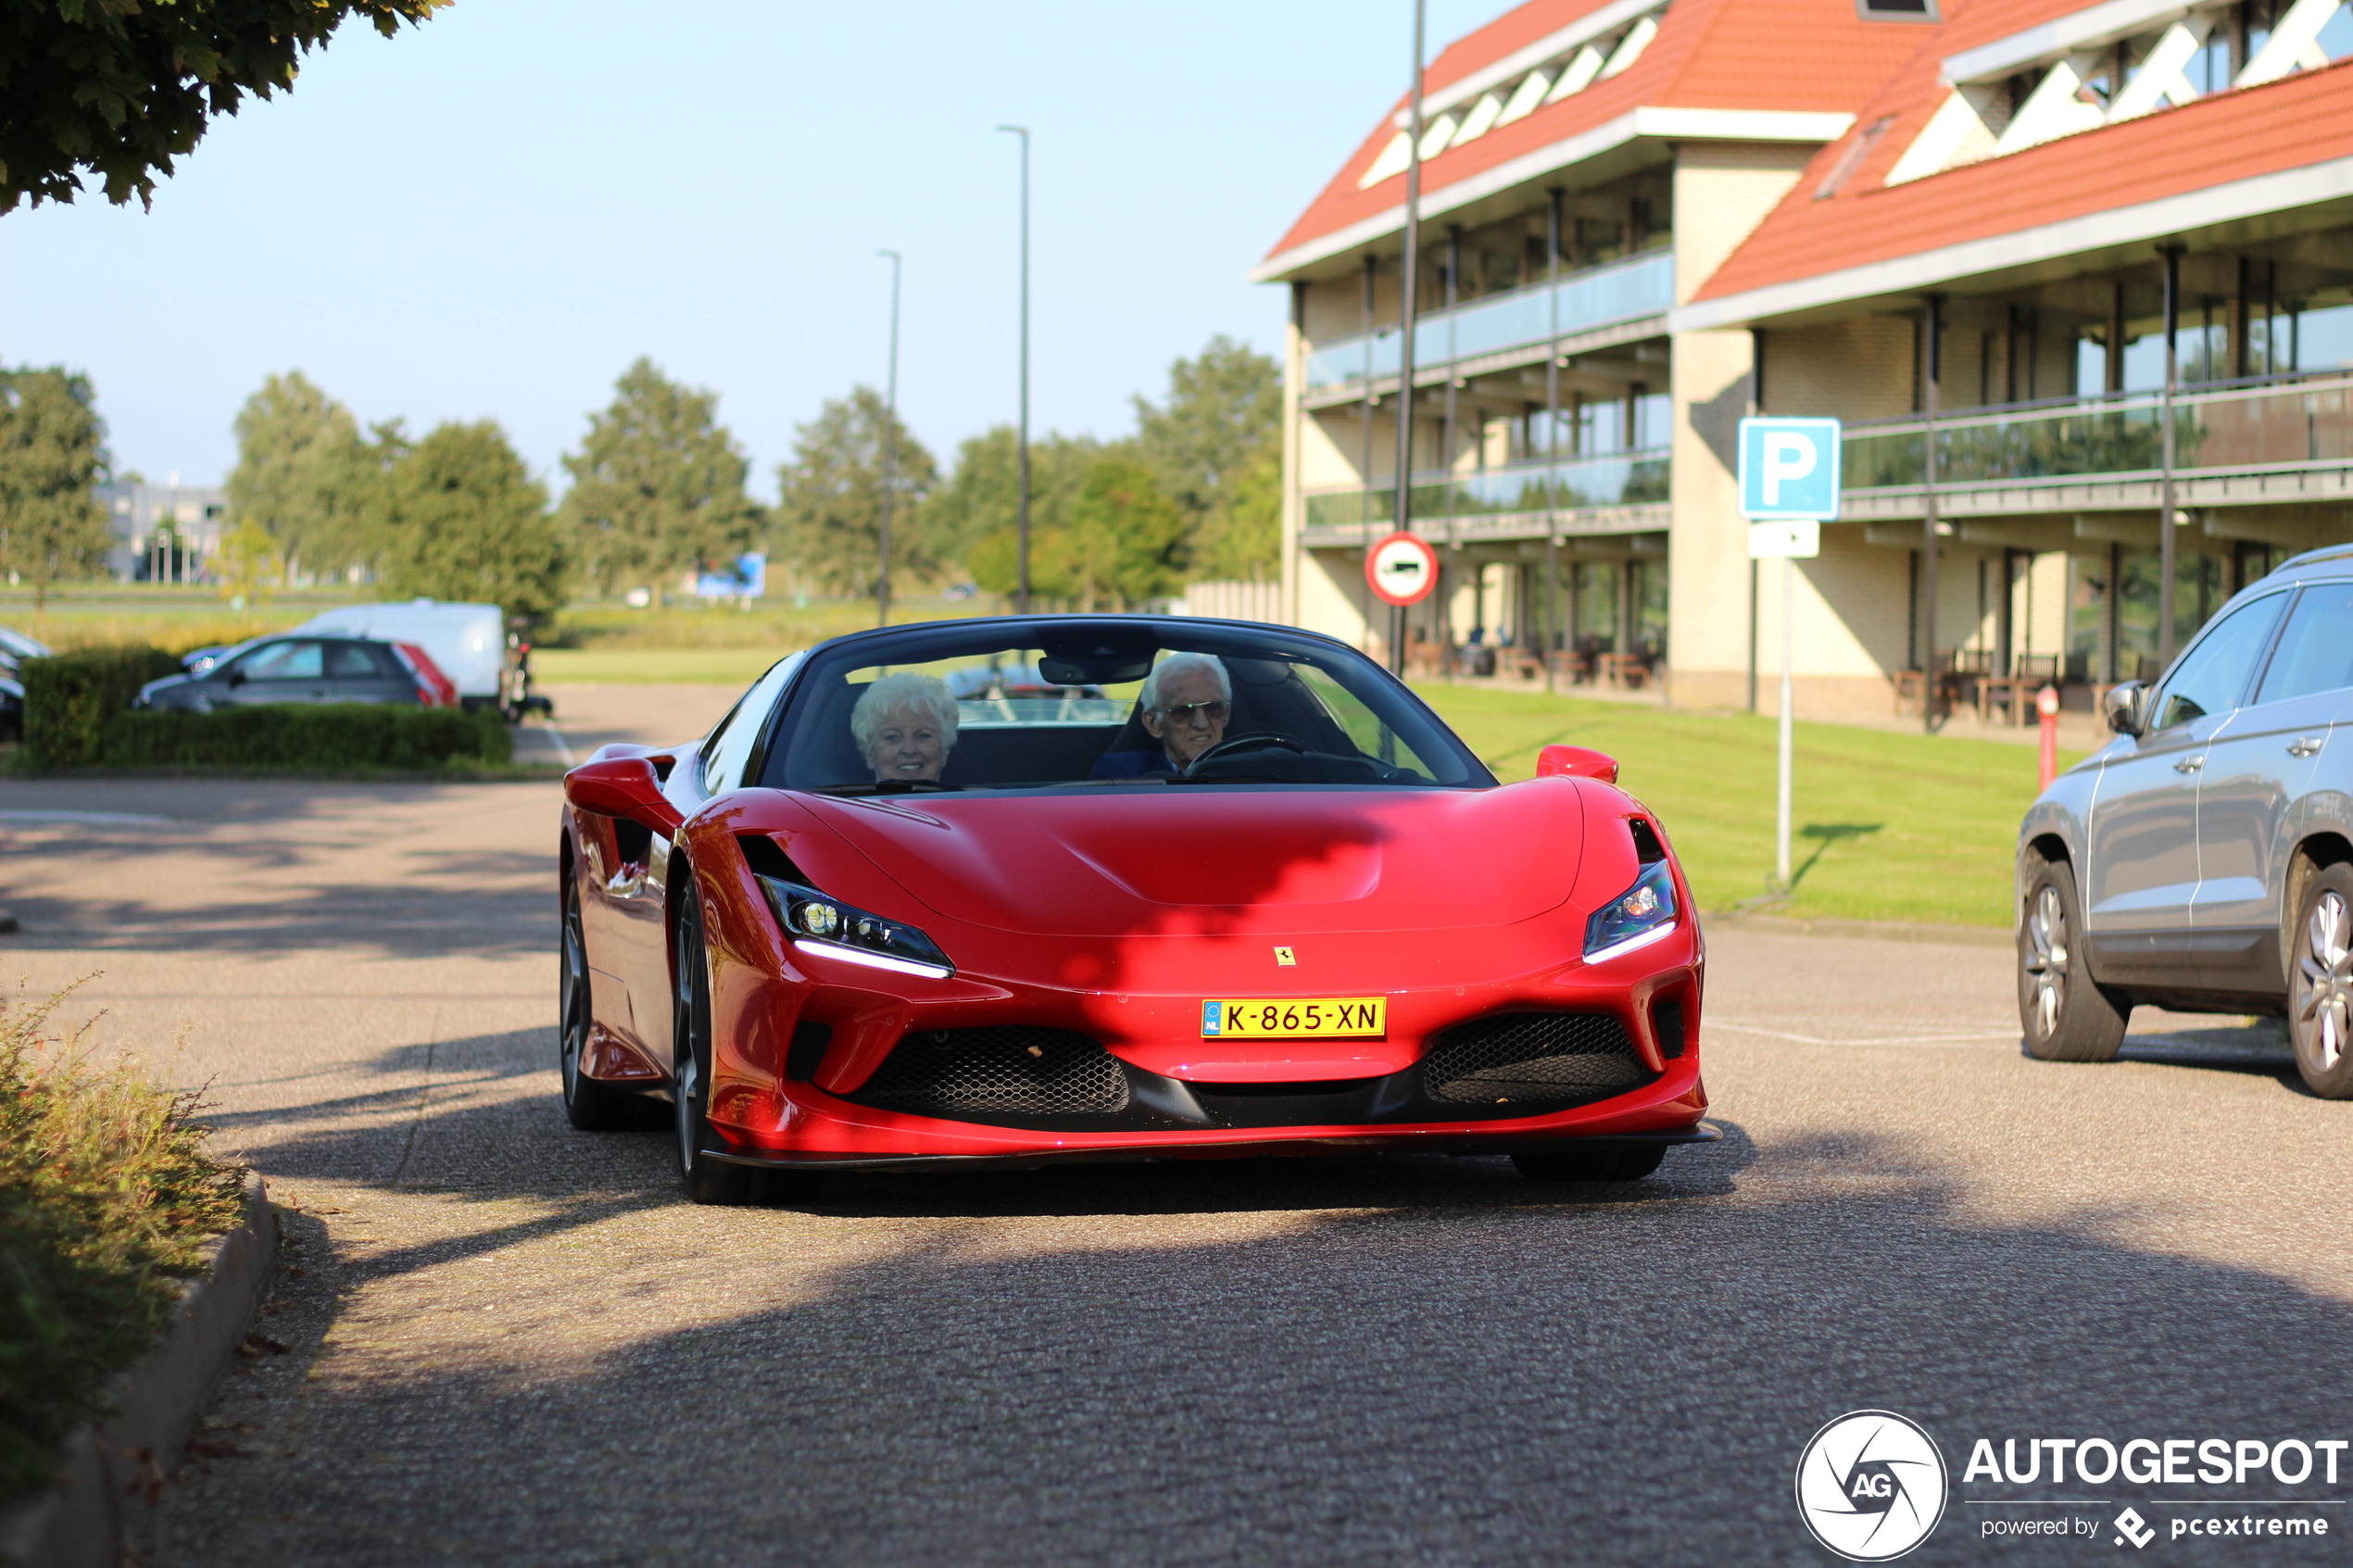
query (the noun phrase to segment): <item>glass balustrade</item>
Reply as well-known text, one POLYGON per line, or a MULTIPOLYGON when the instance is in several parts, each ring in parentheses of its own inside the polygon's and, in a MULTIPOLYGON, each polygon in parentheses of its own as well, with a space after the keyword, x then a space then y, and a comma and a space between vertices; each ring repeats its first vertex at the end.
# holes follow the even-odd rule
MULTIPOLYGON (((1964 410, 1936 421, 1938 486, 2014 483, 2156 472, 2162 466, 2163 405, 2158 394, 2134 393, 2047 406, 1992 411, 1964 410)), ((2282 468, 2353 459, 2353 379, 2334 373, 2324 379, 2181 392, 2173 400, 2176 472, 2282 468)), ((1850 490, 1918 488, 1923 482, 1926 426, 1915 420, 1847 428, 1842 445, 1843 488, 1850 490)))
MULTIPOLYGON (((1554 283, 1541 284, 1416 318, 1416 359, 1424 370, 1534 344, 1666 311, 1673 304, 1674 252, 1667 250, 1569 274, 1554 283)), ((1313 391, 1398 373, 1402 332, 1390 326, 1366 338, 1360 335, 1323 345, 1307 358, 1307 385, 1313 391)))
MULTIPOLYGON (((1668 496, 1668 452, 1658 449, 1501 468, 1453 476, 1434 472, 1418 475, 1413 487, 1413 513, 1420 521, 1665 502, 1668 496)), ((1368 494, 1358 488, 1303 496, 1307 527, 1390 524, 1394 517, 1394 487, 1386 485, 1368 494)))

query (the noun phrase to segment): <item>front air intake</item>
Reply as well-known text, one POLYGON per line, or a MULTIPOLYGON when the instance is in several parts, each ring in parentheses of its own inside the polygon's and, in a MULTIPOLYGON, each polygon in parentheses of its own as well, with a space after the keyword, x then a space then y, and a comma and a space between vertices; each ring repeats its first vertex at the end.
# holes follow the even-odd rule
POLYGON ((1117 1061, 1097 1041, 1079 1034, 1031 1026, 1001 1026, 908 1032, 865 1085, 846 1098, 858 1103, 913 1114, 956 1119, 1115 1114, 1128 1106, 1128 1083, 1117 1061))
POLYGON ((1637 1055, 1623 1022, 1614 1014, 1592 1012, 1502 1013, 1449 1028, 1435 1036, 1422 1064, 1424 1092, 1429 1099, 1447 1104, 1483 1105, 1519 1101, 1574 1102, 1603 1098, 1640 1085, 1654 1076, 1637 1055))

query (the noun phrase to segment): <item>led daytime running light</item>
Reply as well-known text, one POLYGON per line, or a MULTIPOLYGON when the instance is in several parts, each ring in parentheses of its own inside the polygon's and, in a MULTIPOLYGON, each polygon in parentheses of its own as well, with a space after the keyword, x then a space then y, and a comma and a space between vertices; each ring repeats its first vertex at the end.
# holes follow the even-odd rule
POLYGON ((1646 868, 1632 886, 1600 909, 1588 921, 1584 955, 1589 962, 1615 956, 1659 939, 1674 927, 1678 914, 1674 885, 1668 863, 1662 859, 1646 868))
POLYGON ((767 875, 757 876, 783 928, 798 946, 841 950, 843 957, 870 956, 910 967, 911 972, 944 977, 954 972, 954 962, 920 929, 856 908, 810 887, 767 875))

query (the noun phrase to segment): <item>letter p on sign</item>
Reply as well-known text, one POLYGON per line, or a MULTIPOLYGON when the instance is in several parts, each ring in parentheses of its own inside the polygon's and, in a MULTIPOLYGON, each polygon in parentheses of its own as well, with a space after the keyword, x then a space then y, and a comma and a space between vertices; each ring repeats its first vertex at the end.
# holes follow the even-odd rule
POLYGON ((1761 417, 1743 420, 1740 424, 1739 468, 1742 515, 1752 521, 1830 521, 1839 516, 1840 422, 1833 419, 1761 417))

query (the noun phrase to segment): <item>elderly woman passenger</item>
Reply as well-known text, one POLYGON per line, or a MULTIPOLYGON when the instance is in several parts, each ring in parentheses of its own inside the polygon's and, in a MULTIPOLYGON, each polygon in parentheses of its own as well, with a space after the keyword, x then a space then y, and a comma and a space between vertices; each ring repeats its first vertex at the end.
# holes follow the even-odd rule
POLYGON ((1138 696, 1141 725, 1161 746, 1157 750, 1113 751, 1097 761, 1089 775, 1098 779, 1182 773, 1198 757, 1223 740, 1231 710, 1232 687, 1228 673, 1219 659, 1201 653, 1180 652, 1170 655, 1149 673, 1138 696))
POLYGON ((956 741, 958 708, 945 683, 935 676, 903 671, 874 681, 855 703, 849 720, 853 738, 876 781, 938 781, 949 752, 956 741))

